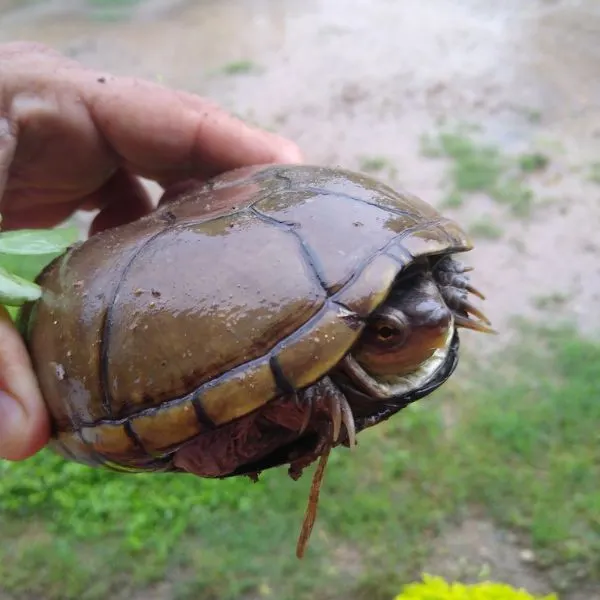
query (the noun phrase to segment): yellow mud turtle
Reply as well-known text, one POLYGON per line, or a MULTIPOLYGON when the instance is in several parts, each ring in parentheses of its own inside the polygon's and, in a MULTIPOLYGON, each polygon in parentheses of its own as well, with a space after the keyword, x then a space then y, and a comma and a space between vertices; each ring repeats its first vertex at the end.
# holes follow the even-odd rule
MULTIPOLYGON (((458 361, 458 326, 489 332, 488 321, 468 300, 469 292, 479 295, 452 254, 471 250, 471 244, 459 226, 422 201, 365 176, 344 170, 301 165, 268 165, 235 170, 190 189, 140 220, 96 234, 52 262, 37 279, 44 292, 40 300, 23 310, 21 325, 53 424, 51 447, 72 461, 126 471, 182 471, 205 477, 256 476, 264 469, 288 463, 291 477, 298 478, 303 468, 338 444, 353 446, 358 431, 378 423, 439 387, 452 373, 458 361)), ((317 470, 321 478, 325 462, 317 470)))

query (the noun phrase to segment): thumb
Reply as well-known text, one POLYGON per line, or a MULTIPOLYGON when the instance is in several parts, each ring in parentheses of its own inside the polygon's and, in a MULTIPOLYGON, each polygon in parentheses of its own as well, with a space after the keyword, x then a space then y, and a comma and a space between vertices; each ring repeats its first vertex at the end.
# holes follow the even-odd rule
POLYGON ((26 348, 7 311, 0 305, 0 458, 12 460, 22 460, 34 454, 47 444, 49 436, 49 419, 31 364, 26 348))

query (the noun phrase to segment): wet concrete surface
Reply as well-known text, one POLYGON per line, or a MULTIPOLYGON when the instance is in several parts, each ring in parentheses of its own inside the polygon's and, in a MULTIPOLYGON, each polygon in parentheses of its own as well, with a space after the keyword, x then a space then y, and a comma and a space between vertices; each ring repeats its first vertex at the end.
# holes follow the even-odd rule
MULTIPOLYGON (((420 153, 421 135, 437 131, 441 119, 472 122, 481 126, 488 140, 507 152, 541 150, 551 159, 549 168, 532 179, 537 198, 546 199, 530 221, 515 219, 483 196, 458 209, 447 212, 467 226, 480 216, 491 216, 504 231, 500 240, 480 240, 469 258, 477 285, 487 293, 486 312, 501 331, 513 316, 540 317, 549 321, 573 316, 583 331, 595 335, 600 323, 600 186, 584 175, 591 164, 600 160, 600 4, 595 0, 504 0, 430 0, 421 3, 390 0, 264 0, 142 1, 113 13, 86 0, 50 0, 43 2, 0 0, 0 41, 27 39, 47 43, 85 64, 117 74, 137 75, 208 96, 250 121, 289 136, 301 145, 309 162, 360 169, 365 156, 384 157, 390 166, 377 175, 391 184, 403 187, 437 205, 446 195, 445 162, 428 159, 420 153), (540 310, 540 297, 561 300, 540 310), (231 64, 242 61, 244 73, 231 74, 231 64)), ((473 336, 464 344, 473 350, 483 336, 473 336)), ((500 343, 497 338, 484 342, 492 347, 500 343)))

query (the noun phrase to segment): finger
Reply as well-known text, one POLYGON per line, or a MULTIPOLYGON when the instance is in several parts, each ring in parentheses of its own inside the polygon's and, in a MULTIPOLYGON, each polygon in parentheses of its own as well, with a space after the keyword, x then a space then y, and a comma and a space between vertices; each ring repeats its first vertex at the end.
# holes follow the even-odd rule
POLYGON ((153 210, 154 205, 148 193, 138 178, 119 169, 101 188, 79 200, 46 207, 38 207, 34 213, 26 204, 22 210, 16 204, 16 210, 3 213, 2 229, 7 231, 25 228, 40 228, 53 227, 69 218, 77 210, 101 210, 95 218, 90 229, 91 233, 95 233, 104 229, 136 220, 153 210))
POLYGON ((134 221, 153 211, 154 205, 148 193, 139 179, 123 170, 119 170, 97 191, 86 198, 84 204, 89 208, 101 208, 100 212, 94 219, 90 227, 90 236, 105 229, 134 221))
POLYGON ((93 77, 85 70, 79 75, 88 79, 84 88, 84 96, 94 122, 116 153, 122 157, 128 169, 141 176, 167 184, 189 178, 207 178, 238 167, 256 164, 301 162, 302 158, 299 148, 291 142, 274 134, 254 128, 229 114, 211 102, 187 93, 171 90, 151 82, 131 78, 93 77))
POLYGON ((3 196, 6 185, 9 170, 17 148, 17 139, 14 125, 9 122, 4 116, 0 120, 0 199, 3 196))
POLYGON ((12 460, 21 460, 29 457, 45 446, 49 438, 49 420, 27 351, 21 337, 13 325, 10 317, 4 308, 0 306, 0 458, 12 460))
POLYGON ((45 206, 36 207, 35 212, 24 203, 22 208, 16 204, 16 210, 7 210, 2 213, 2 230, 6 231, 27 228, 35 229, 53 227, 63 222, 71 216, 80 207, 80 201, 76 201, 44 207, 45 206))

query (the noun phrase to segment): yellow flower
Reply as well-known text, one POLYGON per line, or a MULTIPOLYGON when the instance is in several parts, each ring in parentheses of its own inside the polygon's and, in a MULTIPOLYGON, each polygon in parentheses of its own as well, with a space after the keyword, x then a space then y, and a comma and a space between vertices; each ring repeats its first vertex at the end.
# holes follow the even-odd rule
POLYGON ((394 600, 558 600, 557 596, 553 594, 544 597, 534 596, 522 589, 516 589, 509 585, 487 581, 471 585, 453 582, 449 583, 439 577, 424 575, 422 582, 414 583, 405 586, 403 590, 394 600))

